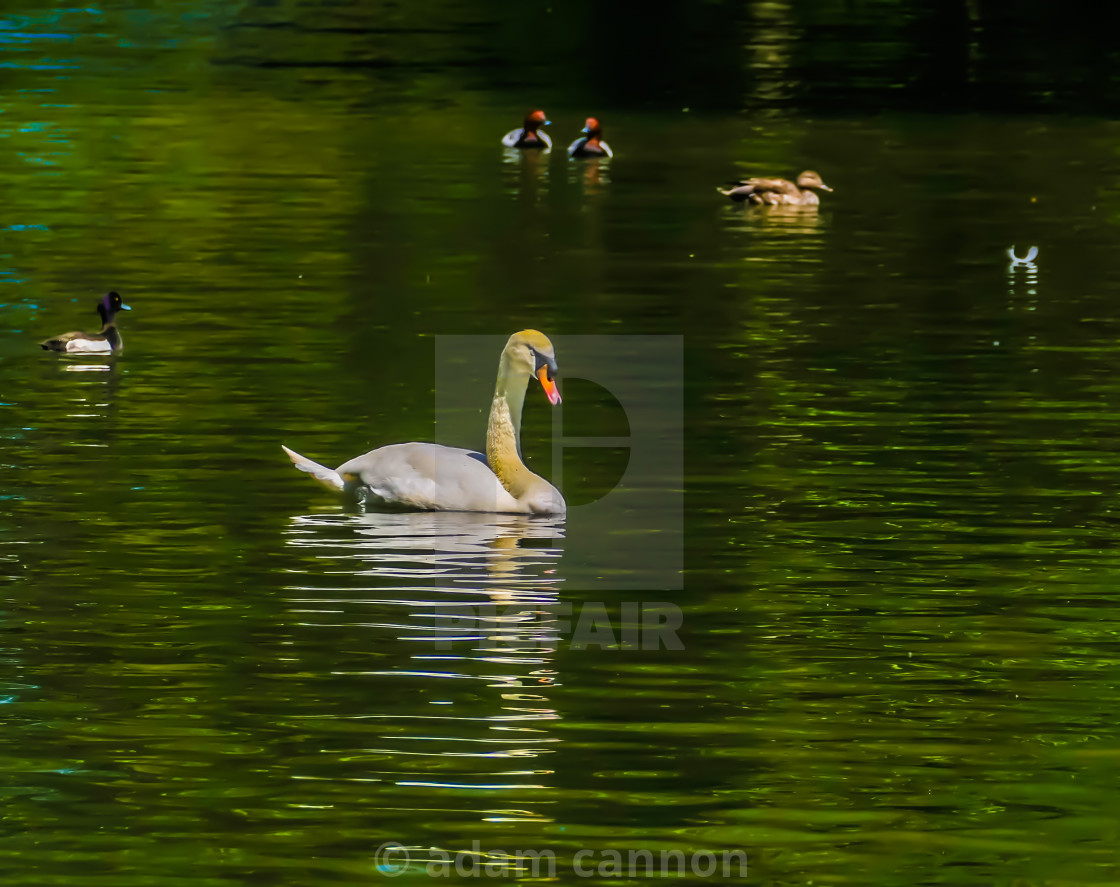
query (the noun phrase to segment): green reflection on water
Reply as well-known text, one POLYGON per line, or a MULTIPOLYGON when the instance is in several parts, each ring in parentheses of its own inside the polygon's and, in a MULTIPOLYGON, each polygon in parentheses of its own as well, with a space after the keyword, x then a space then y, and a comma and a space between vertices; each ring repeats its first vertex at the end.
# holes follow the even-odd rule
MULTIPOLYGON (((389 839, 420 848, 554 848, 567 866, 579 848, 747 849, 756 881, 878 884, 1115 883, 1117 610, 1114 603, 1116 440, 1116 126, 1107 120, 855 113, 927 39, 904 29, 840 39, 828 10, 717 4, 642 21, 643 32, 684 34, 658 72, 643 73, 650 41, 614 42, 613 11, 374 6, 212 8, 165 2, 147 10, 39 10, 7 27, 0 174, 6 196, 0 268, 5 488, 0 503, 0 562, 6 587, 0 633, 5 884, 317 884, 377 879, 372 850, 389 839), (575 570, 577 529, 504 517, 362 515, 324 495, 284 462, 281 439, 334 463, 376 444, 431 437, 434 334, 505 334, 530 325, 554 334, 685 334, 687 578, 683 592, 608 589, 575 570), (572 650, 551 607, 597 603, 617 618, 633 600, 674 600, 686 613, 682 651, 572 650), (496 139, 531 106, 548 106, 560 145, 590 111, 602 114, 617 157, 608 166, 503 154, 496 139), (739 174, 819 168, 836 189, 818 213, 756 213, 720 202, 713 186, 739 174), (90 322, 94 296, 112 287, 127 295, 126 352, 106 362, 41 355, 34 341, 90 322), (1038 278, 1011 277, 1004 249, 1040 245, 1038 278), (834 114, 732 117, 727 110, 813 107, 825 95, 834 114), (572 66, 570 47, 618 46, 603 67, 572 66), (840 52, 860 77, 813 76, 814 60, 840 52)), ((623 435, 607 397, 586 384, 565 389, 571 434, 623 435)), ((573 501, 614 482, 620 454, 604 449, 564 469, 573 501)), ((550 445, 547 408, 529 400, 525 453, 543 461, 550 445)), ((1037 98, 1034 69, 1008 88, 1021 101, 1037 98)))

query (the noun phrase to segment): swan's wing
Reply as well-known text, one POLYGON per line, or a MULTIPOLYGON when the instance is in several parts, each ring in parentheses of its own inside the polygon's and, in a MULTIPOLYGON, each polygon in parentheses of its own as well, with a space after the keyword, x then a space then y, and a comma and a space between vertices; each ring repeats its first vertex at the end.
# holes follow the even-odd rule
POLYGON ((600 146, 604 152, 607 157, 613 157, 613 152, 609 146, 605 141, 600 140, 600 146))
POLYGON ((346 483, 359 485, 367 500, 386 506, 424 510, 469 511, 520 513, 529 510, 506 490, 480 454, 468 450, 427 443, 407 443, 382 447, 344 463, 336 470, 346 483))
POLYGON ((517 128, 506 134, 502 139, 502 144, 508 147, 516 147, 524 132, 524 128, 517 128))

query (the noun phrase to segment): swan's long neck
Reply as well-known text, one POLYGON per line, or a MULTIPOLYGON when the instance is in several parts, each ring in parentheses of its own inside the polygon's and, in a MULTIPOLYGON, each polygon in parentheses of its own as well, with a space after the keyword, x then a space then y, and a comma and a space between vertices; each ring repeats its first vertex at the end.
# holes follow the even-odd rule
POLYGON ((486 454, 488 463, 508 491, 516 498, 525 493, 531 483, 539 478, 523 464, 520 454, 519 441, 523 405, 529 379, 527 374, 511 373, 507 356, 503 353, 488 423, 486 454))

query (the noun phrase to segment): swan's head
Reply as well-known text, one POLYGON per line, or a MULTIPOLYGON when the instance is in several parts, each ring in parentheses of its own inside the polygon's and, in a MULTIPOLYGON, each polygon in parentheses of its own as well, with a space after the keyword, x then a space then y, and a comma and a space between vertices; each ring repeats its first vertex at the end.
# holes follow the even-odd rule
POLYGON ((601 124, 596 118, 590 117, 585 120, 585 125, 582 132, 591 136, 599 136, 601 133, 601 124))
POLYGON ((811 170, 806 170, 799 175, 796 182, 798 186, 803 189, 813 189, 831 192, 833 190, 830 186, 825 185, 819 174, 811 170))
POLYGON ((556 385, 557 365, 552 344, 545 335, 535 330, 523 330, 511 336, 505 348, 504 355, 512 372, 535 376, 540 382, 551 404, 556 405, 562 401, 556 385))

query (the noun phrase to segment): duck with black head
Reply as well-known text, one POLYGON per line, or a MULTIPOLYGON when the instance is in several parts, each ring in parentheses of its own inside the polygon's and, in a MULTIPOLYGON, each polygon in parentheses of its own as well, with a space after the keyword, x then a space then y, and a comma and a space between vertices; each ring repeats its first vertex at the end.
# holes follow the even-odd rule
POLYGON ((754 205, 818 206, 820 201, 817 191, 831 192, 833 189, 825 184, 818 173, 810 169, 799 174, 795 182, 779 178, 753 178, 736 182, 728 189, 716 188, 720 193, 737 202, 746 201, 754 205))
POLYGON ((608 144, 602 140, 602 128, 600 123, 596 118, 588 117, 585 122, 581 137, 569 146, 568 152, 570 157, 612 157, 613 153, 608 144))
POLYGON ((549 149, 552 145, 550 137, 539 128, 551 124, 543 110, 535 110, 526 115, 523 127, 512 130, 502 138, 502 143, 507 147, 523 149, 549 149))
POLYGON ((102 320, 102 327, 98 335, 77 331, 69 332, 43 341, 39 344, 43 350, 71 353, 88 353, 105 354, 120 352, 124 344, 115 324, 115 315, 122 310, 131 310, 118 293, 114 291, 107 294, 96 303, 96 309, 102 320))

